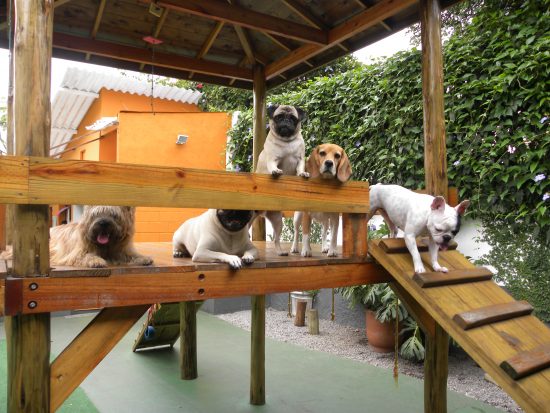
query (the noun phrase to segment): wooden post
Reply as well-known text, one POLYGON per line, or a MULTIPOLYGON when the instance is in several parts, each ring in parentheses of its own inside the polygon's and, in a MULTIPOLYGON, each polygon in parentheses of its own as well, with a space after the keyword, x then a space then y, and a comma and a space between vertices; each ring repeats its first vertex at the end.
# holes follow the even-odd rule
POLYGON ((308 323, 308 328, 309 334, 315 335, 319 335, 319 321, 318 310, 316 309, 310 309, 308 312, 308 317, 307 315, 308 323))
MULTIPOLYGON (((10 42, 9 57, 9 67, 8 71, 9 75, 8 85, 7 108, 7 118, 6 143, 7 155, 15 155, 14 144, 14 137, 13 102, 13 85, 14 79, 13 44, 10 42)), ((6 205, 5 208, 5 225, 4 223, 5 245, 12 245, 13 221, 13 205, 6 205)), ((12 18, 13 23, 13 0, 9 0, 9 12, 8 19, 12 18)), ((10 34, 14 32, 12 26, 10 29, 11 30, 10 34)))
MULTIPOLYGON (((251 301, 252 317, 251 315, 251 372, 250 395, 250 403, 254 405, 265 405, 265 295, 259 296, 252 296, 251 301)), ((253 170, 255 171, 259 155, 263 148, 266 137, 265 118, 266 120, 266 81, 264 67, 258 64, 254 68, 253 94, 254 98, 253 135, 253 170)), ((265 241, 265 222, 263 218, 259 218, 255 220, 252 230, 252 239, 256 241, 265 241)))
POLYGON ((443 75, 443 63, 440 24, 440 8, 438 0, 421 0, 421 29, 422 51, 422 79, 423 91, 424 129, 425 154, 424 158, 426 189, 429 194, 443 196, 447 199, 448 184, 447 171, 446 138, 444 114, 443 75))
POLYGON ((301 327, 305 326, 305 316, 306 312, 307 302, 303 300, 297 300, 296 305, 296 311, 294 325, 297 326, 301 327))
MULTIPOLYGON (((421 13, 422 67, 425 154, 424 158, 426 190, 428 194, 437 195, 442 195, 447 199, 448 184, 447 173, 445 125, 444 114, 443 79, 443 65, 440 24, 440 6, 438 0, 420 0, 421 13)), ((434 412, 443 413, 447 412, 446 401, 448 366, 448 349, 449 335, 436 323, 434 336, 426 335, 425 376, 425 389, 424 406, 425 412, 434 412)))
POLYGON ((361 257, 366 258, 368 250, 367 241, 367 225, 366 214, 342 214, 343 226, 343 257, 361 257))
MULTIPOLYGON (((16 155, 49 156, 51 122, 50 89, 53 22, 53 0, 15 0, 14 73, 14 99, 13 104, 15 148, 16 155)), ((50 412, 50 313, 29 315, 6 317, 8 389, 7 404, 7 412, 50 412)), ((48 205, 19 205, 14 208, 14 226, 19 230, 13 233, 14 258, 13 267, 14 277, 30 277, 43 275, 49 273, 48 228, 48 205)))
POLYGON ((253 405, 265 405, 265 295, 260 295, 252 297, 251 344, 251 372, 250 395, 250 403, 253 405))
POLYGON ((197 357, 197 338, 196 305, 195 301, 190 301, 188 302, 180 302, 180 362, 181 378, 185 380, 192 380, 198 378, 197 357))

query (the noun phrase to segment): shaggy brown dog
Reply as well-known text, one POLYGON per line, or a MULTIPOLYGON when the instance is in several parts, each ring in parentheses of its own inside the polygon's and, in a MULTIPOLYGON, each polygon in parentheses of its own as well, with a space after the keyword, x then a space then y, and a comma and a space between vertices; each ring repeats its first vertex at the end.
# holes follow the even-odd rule
MULTIPOLYGON (((149 265, 154 261, 149 257, 140 255, 133 246, 135 208, 131 207, 109 206, 85 206, 83 214, 79 222, 54 227, 50 229, 50 260, 52 265, 62 265, 82 267, 92 267, 96 268, 122 264, 149 265)), ((9 259, 11 254, 7 251, 1 257, 9 259)))

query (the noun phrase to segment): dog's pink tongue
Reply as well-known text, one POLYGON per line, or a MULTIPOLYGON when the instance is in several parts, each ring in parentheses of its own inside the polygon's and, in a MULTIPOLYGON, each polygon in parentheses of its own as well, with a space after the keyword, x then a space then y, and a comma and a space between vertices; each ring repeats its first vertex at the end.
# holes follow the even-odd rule
POLYGON ((97 237, 97 242, 100 244, 104 245, 108 243, 109 241, 109 235, 107 234, 99 234, 97 237))
POLYGON ((448 245, 441 245, 439 246, 440 250, 445 251, 449 250, 448 249, 448 245))

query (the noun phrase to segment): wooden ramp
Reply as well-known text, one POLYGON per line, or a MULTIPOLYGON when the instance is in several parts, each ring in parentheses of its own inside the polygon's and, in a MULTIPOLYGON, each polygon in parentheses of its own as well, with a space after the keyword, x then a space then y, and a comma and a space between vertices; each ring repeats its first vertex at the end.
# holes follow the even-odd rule
MULTIPOLYGON (((439 263, 449 269, 449 273, 426 273, 415 276, 411 258, 401 238, 369 241, 369 254, 394 277, 396 291, 413 307, 413 313, 425 318, 418 323, 428 325, 434 320, 455 339, 466 352, 527 412, 550 412, 550 329, 530 313, 532 309, 528 302, 517 302, 493 281, 488 270, 475 266, 455 249, 439 253, 439 263)), ((427 270, 431 270, 428 251, 421 249, 421 255, 427 270)))

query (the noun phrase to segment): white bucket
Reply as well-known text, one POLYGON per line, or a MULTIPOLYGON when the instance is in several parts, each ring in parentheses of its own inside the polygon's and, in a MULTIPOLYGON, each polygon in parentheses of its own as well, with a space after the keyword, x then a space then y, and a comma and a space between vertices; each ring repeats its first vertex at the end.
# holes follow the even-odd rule
POLYGON ((305 301, 307 302, 306 307, 306 314, 307 316, 307 311, 311 309, 312 308, 313 296, 310 294, 306 292, 300 291, 295 291, 291 292, 291 312, 292 316, 295 316, 296 312, 296 306, 297 300, 305 301))

